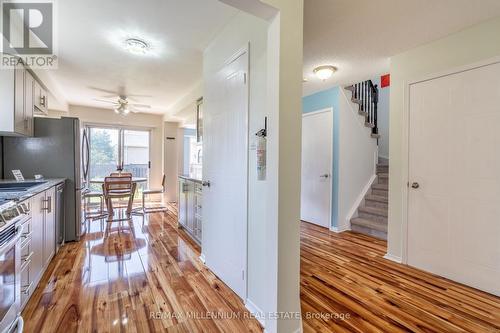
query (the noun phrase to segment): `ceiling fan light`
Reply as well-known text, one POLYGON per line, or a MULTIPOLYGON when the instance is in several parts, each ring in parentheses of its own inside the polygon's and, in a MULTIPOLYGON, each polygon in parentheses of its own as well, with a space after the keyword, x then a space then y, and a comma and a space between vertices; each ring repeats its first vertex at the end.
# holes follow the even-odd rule
POLYGON ((337 70, 337 68, 333 66, 329 65, 323 65, 325 66, 320 66, 315 68, 313 71, 316 76, 320 79, 324 81, 330 78, 337 70))

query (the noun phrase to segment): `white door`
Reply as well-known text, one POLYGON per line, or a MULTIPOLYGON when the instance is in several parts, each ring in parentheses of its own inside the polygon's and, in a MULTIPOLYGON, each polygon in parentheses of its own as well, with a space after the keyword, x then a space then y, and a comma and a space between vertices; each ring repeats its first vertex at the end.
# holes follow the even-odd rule
POLYGON ((301 220, 309 222, 330 228, 331 224, 332 165, 332 147, 333 143, 332 130, 333 122, 331 109, 328 109, 303 115, 302 128, 302 158, 301 181, 301 220))
POLYGON ((247 84, 248 62, 248 52, 244 51, 232 60, 219 71, 211 76, 205 85, 206 91, 204 98, 203 177, 205 182, 210 182, 210 186, 203 187, 203 230, 202 246, 207 266, 234 291, 242 298, 246 300, 247 227, 248 136, 248 88, 247 84))
POLYGON ((410 85, 409 183, 407 257, 408 264, 500 296, 500 105, 500 64, 497 63, 410 85))

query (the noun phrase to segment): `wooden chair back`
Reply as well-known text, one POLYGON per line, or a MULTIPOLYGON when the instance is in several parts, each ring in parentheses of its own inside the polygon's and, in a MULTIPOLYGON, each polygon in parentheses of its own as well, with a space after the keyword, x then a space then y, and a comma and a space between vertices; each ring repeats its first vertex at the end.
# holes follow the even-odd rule
POLYGON ((120 175, 122 176, 113 176, 105 177, 104 184, 103 189, 104 187, 104 195, 117 194, 122 194, 130 193, 133 187, 132 178, 131 176, 126 176, 120 175))
POLYGON ((110 177, 131 177, 131 178, 133 177, 132 173, 128 172, 112 172, 110 175, 110 177))

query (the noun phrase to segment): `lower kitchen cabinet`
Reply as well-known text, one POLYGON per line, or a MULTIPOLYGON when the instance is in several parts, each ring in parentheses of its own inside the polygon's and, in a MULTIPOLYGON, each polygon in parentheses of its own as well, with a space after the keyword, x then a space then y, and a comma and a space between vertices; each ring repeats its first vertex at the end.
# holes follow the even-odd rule
POLYGON ((55 191, 55 186, 49 189, 36 195, 24 202, 30 209, 30 218, 26 220, 23 225, 23 232, 21 242, 21 307, 24 307, 38 284, 55 253, 56 249, 56 221, 55 214, 56 210, 55 191))
POLYGON ((184 229, 198 244, 201 244, 202 236, 202 186, 199 181, 181 177, 179 179, 179 191, 178 214, 178 225, 184 229))
POLYGON ((45 202, 45 191, 31 198, 31 207, 32 219, 31 223, 32 229, 32 239, 31 241, 34 253, 32 257, 31 265, 31 282, 36 281, 35 284, 38 282, 39 277, 41 277, 44 265, 44 257, 43 253, 44 243, 44 222, 45 216, 44 212, 45 202))
POLYGON ((53 187, 45 192, 44 222, 44 246, 43 250, 44 266, 46 266, 49 264, 55 253, 56 247, 56 230, 55 221, 56 223, 55 214, 55 187, 53 187))

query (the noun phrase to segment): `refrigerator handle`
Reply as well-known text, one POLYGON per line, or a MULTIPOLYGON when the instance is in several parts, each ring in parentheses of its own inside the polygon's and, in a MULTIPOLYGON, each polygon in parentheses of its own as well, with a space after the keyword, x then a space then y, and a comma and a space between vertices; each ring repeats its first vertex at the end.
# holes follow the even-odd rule
POLYGON ((89 145, 89 141, 87 133, 87 129, 84 129, 83 135, 82 150, 82 156, 85 156, 84 161, 85 165, 83 165, 84 179, 86 183, 88 181, 89 167, 90 149, 89 145))

